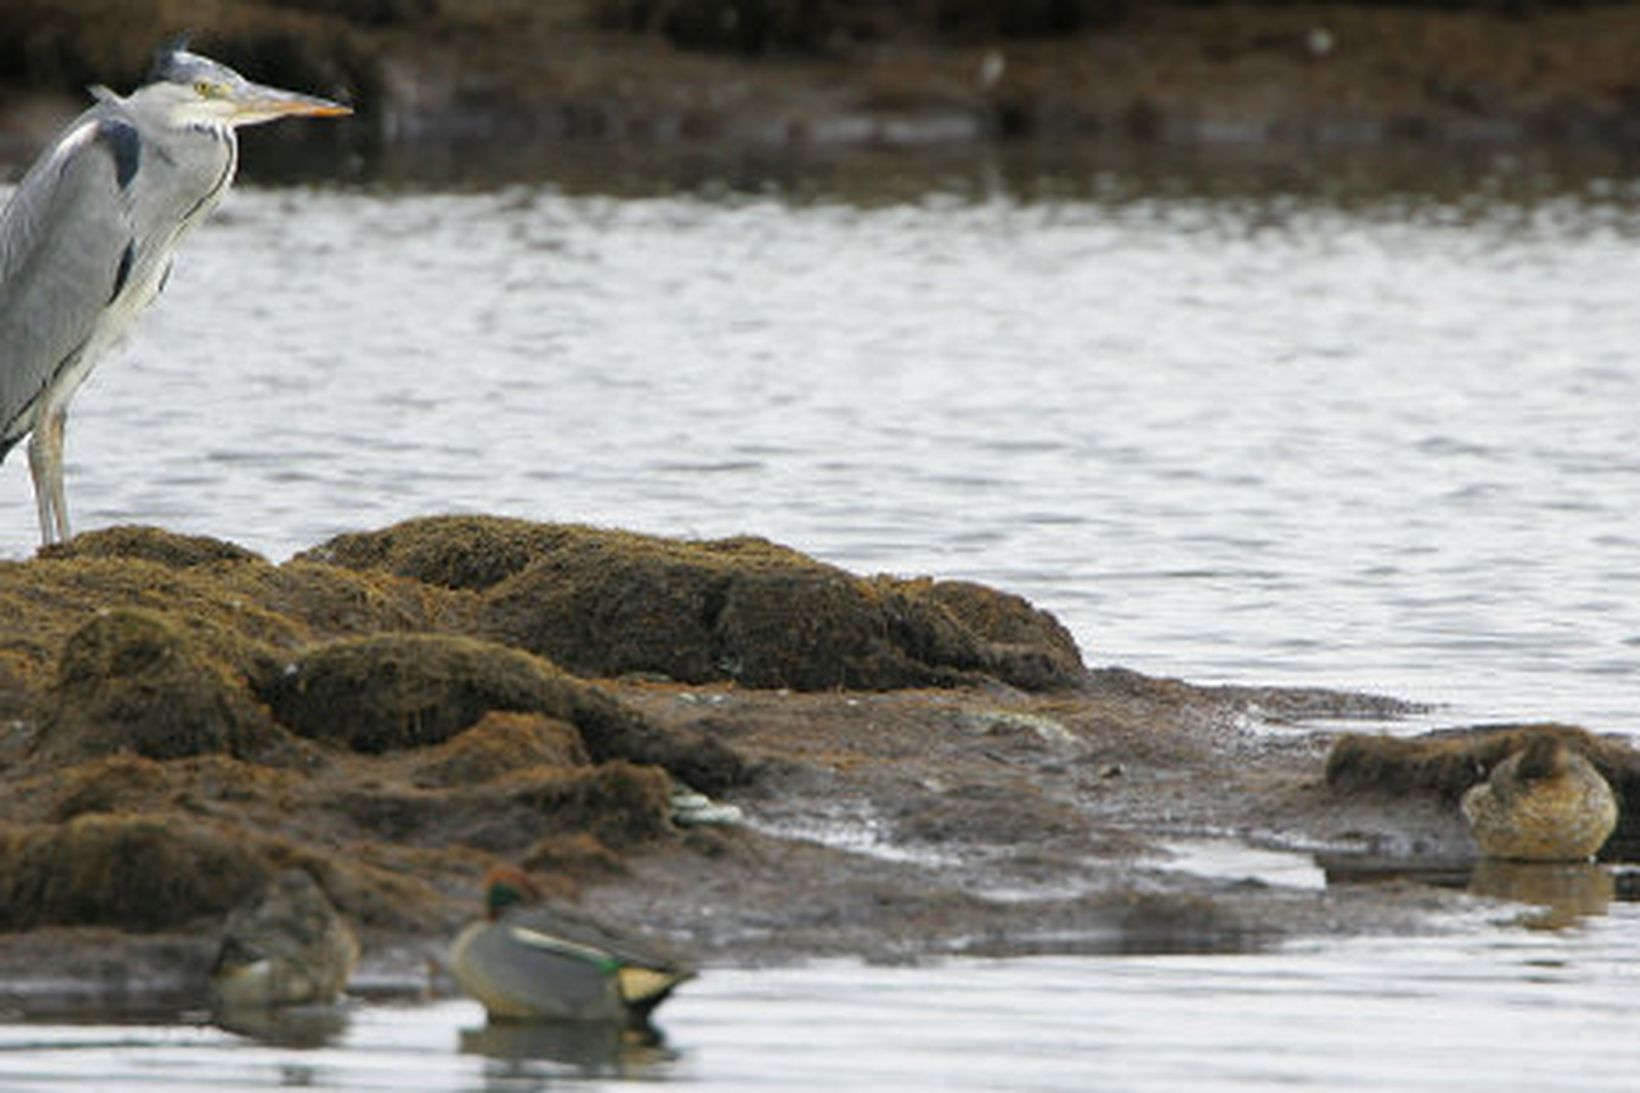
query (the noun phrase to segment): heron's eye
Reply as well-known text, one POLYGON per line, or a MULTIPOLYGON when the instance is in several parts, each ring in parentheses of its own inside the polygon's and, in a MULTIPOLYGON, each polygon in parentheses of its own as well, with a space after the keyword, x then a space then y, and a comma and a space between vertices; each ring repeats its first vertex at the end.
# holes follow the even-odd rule
POLYGON ((222 96, 222 86, 207 80, 199 80, 194 83, 193 88, 198 95, 204 98, 214 98, 222 96))

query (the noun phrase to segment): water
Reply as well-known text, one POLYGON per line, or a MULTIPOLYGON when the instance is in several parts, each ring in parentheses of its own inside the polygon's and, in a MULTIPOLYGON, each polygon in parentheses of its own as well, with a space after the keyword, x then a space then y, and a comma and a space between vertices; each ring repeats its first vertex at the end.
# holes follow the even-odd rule
POLYGON ((1621 914, 1568 934, 1511 933, 1482 939, 1373 939, 1244 956, 1148 956, 951 961, 930 967, 896 968, 829 962, 794 969, 714 970, 667 1003, 665 1049, 617 1051, 488 1031, 474 1002, 357 1006, 331 1044, 304 1049, 259 1044, 205 1025, 170 1023, 0 1024, 0 1088, 19 1093, 72 1081, 100 1090, 304 1087, 351 1090, 403 1089, 410 1074, 418 1090, 616 1089, 636 1080, 682 1090, 829 1090, 1062 1091, 1091 1089, 1616 1090, 1631 1088, 1640 1053, 1632 1019, 1640 977, 1632 958, 1637 914, 1629 904, 1621 914))
MULTIPOLYGON (((278 558, 337 533, 431 512, 485 511, 703 536, 757 532, 853 569, 975 578, 1020 592, 1062 617, 1094 661, 1194 679, 1362 687, 1453 706, 1449 717, 1551 717, 1626 732, 1640 657, 1640 418, 1637 210, 1627 187, 1516 201, 1391 195, 1378 202, 1303 201, 1278 192, 1216 197, 1133 194, 1112 183, 1115 198, 938 193, 876 202, 736 194, 620 198, 515 184, 492 192, 244 190, 186 248, 167 294, 123 357, 105 363, 74 404, 69 489, 79 528, 134 520, 227 537, 278 558)), ((0 553, 23 556, 34 543, 29 487, 20 455, 0 470, 0 553)))
MULTIPOLYGON (((1445 704, 1433 721, 1546 717, 1629 733, 1640 661, 1640 307, 1640 199, 1625 173, 1560 180, 1504 167, 1431 185, 1317 184, 1309 174, 1220 187, 1210 162, 1159 176, 1097 168, 1023 187, 984 164, 948 182, 893 174, 879 187, 731 183, 617 196, 589 184, 244 190, 188 244, 167 294, 124 356, 105 363, 78 398, 70 428, 69 494, 79 528, 138 520, 232 539, 279 559, 334 534, 436 511, 494 512, 699 536, 759 533, 855 570, 972 578, 1023 593, 1070 625, 1091 660, 1198 680, 1356 687, 1445 704)), ((832 965, 770 971, 714 970, 663 1010, 673 1053, 635 1061, 630 1076, 701 1088, 1264 1088, 1279 1083, 1328 1088, 1625 1088, 1635 1069, 1634 904, 1556 934, 1474 928, 1455 937, 1309 946, 1252 956, 961 961, 904 970, 832 965)), ((273 1048, 169 1016, 156 1025, 0 1025, 0 1088, 81 1079, 102 1088, 303 1084, 332 1088, 398 1087, 410 1071, 429 1088, 532 1088, 564 1076, 564 1064, 461 1054, 470 1005, 360 1006, 337 1041, 314 1049, 273 1048)), ((0 468, 0 554, 26 556, 35 536, 23 459, 0 468)))

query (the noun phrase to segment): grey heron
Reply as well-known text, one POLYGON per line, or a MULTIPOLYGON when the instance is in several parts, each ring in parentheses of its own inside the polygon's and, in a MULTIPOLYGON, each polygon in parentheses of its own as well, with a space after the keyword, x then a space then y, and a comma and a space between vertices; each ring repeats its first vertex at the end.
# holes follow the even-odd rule
POLYGON ((352 112, 339 103, 256 84, 224 65, 177 46, 160 50, 148 82, 124 98, 101 86, 90 89, 97 102, 75 120, 30 167, 0 217, 0 461, 25 435, 43 543, 69 538, 63 479, 64 432, 69 401, 101 356, 124 340, 138 315, 162 289, 181 239, 214 209, 232 182, 238 159, 236 127, 291 115, 334 116, 352 112))

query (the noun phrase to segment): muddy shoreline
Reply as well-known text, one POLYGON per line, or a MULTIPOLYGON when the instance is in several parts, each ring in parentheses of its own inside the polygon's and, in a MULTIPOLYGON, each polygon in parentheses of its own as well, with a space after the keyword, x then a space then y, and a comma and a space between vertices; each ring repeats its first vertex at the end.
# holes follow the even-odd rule
MULTIPOLYGON (((1579 891, 1572 918, 1619 894, 1602 866, 1552 867, 1546 901, 1509 875, 1466 890, 1475 853, 1452 796, 1511 747, 1508 736, 1478 729, 1407 743, 1354 735, 1355 750, 1334 748, 1344 726, 1377 730, 1418 711, 1390 698, 1315 690, 1198 687, 1085 664, 1051 614, 997 589, 929 578, 858 577, 761 539, 689 541, 486 517, 447 517, 336 538, 277 566, 228 542, 129 526, 90 533, 28 561, 0 563, 0 865, 0 998, 26 1010, 52 999, 198 999, 225 914, 285 866, 307 869, 359 932, 366 953, 355 990, 446 990, 436 970, 444 942, 474 913, 477 877, 496 862, 523 863, 557 896, 619 923, 666 936, 705 964, 752 965, 838 955, 893 962, 957 954, 1239 951, 1310 936, 1420 932, 1528 913, 1491 895, 1549 904, 1579 891), (1329 883, 1265 881, 1234 864, 1250 845, 1315 855, 1329 883), (1207 843, 1232 856, 1223 869, 1174 860, 1181 843, 1207 843), (720 808, 707 822, 677 802, 704 794, 720 808)), ((1630 802, 1640 797, 1640 757, 1624 745, 1572 734, 1630 802)), ((1631 855, 1640 810, 1627 811, 1611 856, 1631 855)))

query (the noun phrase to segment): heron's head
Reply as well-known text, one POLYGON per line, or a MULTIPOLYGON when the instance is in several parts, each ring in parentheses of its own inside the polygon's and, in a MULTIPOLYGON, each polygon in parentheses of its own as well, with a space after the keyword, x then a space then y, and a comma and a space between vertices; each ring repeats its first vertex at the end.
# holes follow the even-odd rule
POLYGON ((149 82, 131 96, 158 107, 173 124, 233 127, 264 122, 287 116, 336 116, 350 114, 351 108, 326 99, 283 90, 251 82, 228 66, 178 47, 160 52, 149 82))

